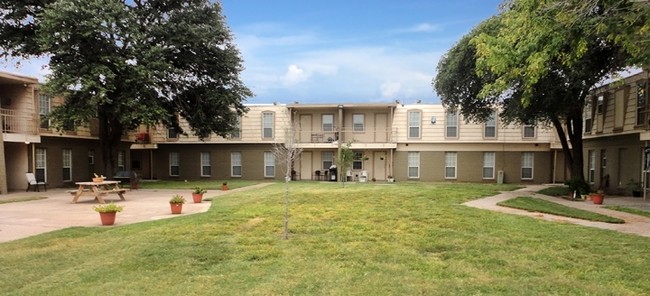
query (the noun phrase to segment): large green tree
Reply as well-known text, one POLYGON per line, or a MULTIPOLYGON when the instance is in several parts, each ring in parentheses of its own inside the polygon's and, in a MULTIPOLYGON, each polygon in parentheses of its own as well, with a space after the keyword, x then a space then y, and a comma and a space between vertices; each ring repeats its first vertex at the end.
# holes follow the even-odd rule
POLYGON ((39 0, 0 0, 0 57, 18 57, 49 56, 51 74, 47 76, 45 90, 53 95, 66 97, 65 104, 54 109, 50 115, 56 128, 73 123, 77 125, 88 123, 92 119, 98 119, 105 174, 113 174, 115 165, 117 148, 124 134, 143 124, 152 125, 161 123, 186 134, 179 124, 179 118, 186 119, 192 132, 202 138, 212 134, 225 135, 233 129, 238 116, 247 110, 242 102, 253 94, 241 81, 239 75, 243 69, 241 56, 233 41, 233 37, 222 14, 220 4, 204 0, 39 0))
POLYGON ((438 72, 433 85, 446 106, 450 108, 460 107, 462 115, 473 121, 485 120, 491 109, 499 109, 501 118, 507 123, 513 122, 523 124, 538 122, 552 124, 559 137, 572 177, 584 185, 582 141, 582 114, 592 88, 610 73, 621 69, 630 62, 629 55, 622 46, 600 35, 592 34, 588 26, 579 26, 555 20, 559 11, 546 9, 555 1, 516 0, 507 2, 501 14, 484 22, 467 35, 442 58, 438 66, 438 72))

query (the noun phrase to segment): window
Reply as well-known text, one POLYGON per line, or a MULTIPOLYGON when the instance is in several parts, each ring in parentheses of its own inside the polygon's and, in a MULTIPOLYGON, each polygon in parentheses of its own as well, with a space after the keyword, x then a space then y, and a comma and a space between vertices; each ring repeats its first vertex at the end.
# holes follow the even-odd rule
POLYGON ((118 154, 117 163, 117 167, 118 171, 122 171, 126 170, 125 164, 126 162, 125 156, 125 152, 123 151, 119 151, 118 154))
POLYGON ((595 183, 595 171, 596 155, 595 150, 589 150, 588 153, 588 181, 591 185, 595 183))
POLYGON ((333 155, 334 153, 330 151, 325 151, 321 153, 323 169, 329 169, 333 164, 333 155))
POLYGON ((239 139, 241 136, 241 118, 242 117, 238 116, 235 121, 233 130, 230 135, 231 138, 235 139, 239 139))
POLYGON ((533 179, 534 157, 534 156, 533 152, 524 152, 522 153, 521 166, 521 179, 528 180, 529 180, 533 179))
POLYGON ((241 161, 242 161, 240 152, 231 152, 231 176, 234 177, 241 177, 242 175, 242 165, 241 161))
POLYGON ((409 111, 408 114, 408 138, 420 138, 421 111, 409 111))
POLYGON ((495 161, 495 153, 493 152, 484 152, 483 155, 483 171, 482 173, 483 179, 494 179, 495 161))
POLYGON ((272 152, 264 152, 264 177, 274 177, 275 175, 275 158, 272 152))
POLYGON ((490 116, 485 123, 484 130, 484 137, 487 138, 492 138, 496 137, 496 112, 493 112, 490 116))
POLYGON ((456 112, 455 111, 453 112, 448 112, 446 115, 445 126, 446 124, 446 137, 450 138, 454 138, 458 137, 458 116, 456 112))
POLYGON ((88 151, 88 161, 89 165, 94 165, 95 163, 95 151, 92 149, 88 151))
POLYGON ((51 122, 47 119, 45 119, 45 116, 50 113, 51 103, 51 98, 48 96, 44 95, 40 95, 39 98, 39 106, 40 124, 40 128, 49 128, 51 122))
POLYGON ((201 167, 201 176, 210 176, 211 174, 211 170, 210 153, 208 152, 202 152, 200 153, 201 167))
POLYGON ((274 116, 273 112, 263 112, 262 116, 263 116, 262 124, 263 124, 262 138, 268 139, 273 138, 273 134, 274 116))
POLYGON ((36 152, 35 167, 35 178, 39 181, 46 181, 46 149, 42 148, 36 148, 35 154, 36 152))
POLYGON ((586 104, 585 111, 583 115, 585 119, 584 120, 584 132, 587 133, 591 133, 593 127, 592 112, 592 107, 591 100, 587 100, 589 101, 586 104))
POLYGON ((330 132, 334 130, 334 115, 330 114, 323 114, 322 117, 322 131, 325 132, 330 132))
POLYGON ((175 128, 171 127, 169 127, 168 130, 168 139, 177 139, 178 137, 178 133, 175 128))
POLYGON ((407 170, 408 178, 418 178, 421 176, 419 175, 420 169, 420 152, 408 152, 407 160, 408 166, 407 170))
POLYGON ((362 170, 363 168, 363 153, 361 152, 354 152, 352 167, 355 170, 362 170))
POLYGON ((457 153, 455 152, 445 152, 445 178, 448 179, 454 179, 456 178, 457 164, 457 153))
POLYGON ((524 125, 523 128, 523 138, 535 138, 535 126, 533 125, 524 125))
POLYGON ((365 115, 363 114, 353 114, 353 118, 352 116, 353 122, 353 131, 356 132, 363 132, 365 129, 364 123, 365 121, 365 115))
POLYGON ((70 149, 62 149, 62 175, 63 181, 71 181, 72 179, 71 171, 72 167, 72 150, 70 149))
POLYGON ((645 83, 641 83, 637 85, 637 89, 636 93, 637 97, 637 104, 636 111, 637 119, 636 124, 639 125, 644 125, 646 116, 645 112, 646 100, 646 88, 645 90, 646 85, 645 83))
POLYGON ((179 160, 179 153, 177 152, 170 152, 169 157, 169 162, 170 168, 169 172, 170 176, 179 176, 180 167, 179 166, 180 161, 179 160))
POLYGON ((599 95, 597 98, 597 107, 596 109, 598 114, 602 114, 604 110, 604 97, 603 95, 599 95))

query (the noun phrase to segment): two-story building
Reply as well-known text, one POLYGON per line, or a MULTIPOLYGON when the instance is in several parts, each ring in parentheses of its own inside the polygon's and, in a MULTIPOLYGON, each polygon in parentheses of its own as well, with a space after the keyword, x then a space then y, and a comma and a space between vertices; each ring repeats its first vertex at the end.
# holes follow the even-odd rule
POLYGON ((629 183, 638 183, 648 179, 644 172, 650 170, 650 106, 648 99, 648 92, 650 83, 648 70, 642 72, 608 84, 595 89, 584 111, 584 132, 583 136, 585 155, 584 169, 587 181, 595 188, 602 188, 612 192, 620 193, 625 192, 629 183))
MULTIPOLYGON (((212 136, 204 139, 183 135, 164 126, 144 126, 124 137, 118 153, 117 170, 135 171, 142 179, 177 180, 282 179, 285 174, 283 166, 279 165, 272 152, 275 145, 282 145, 291 137, 302 152, 292 169, 295 180, 330 180, 329 168, 335 164, 339 148, 349 144, 355 155, 350 171, 343 173, 350 181, 360 179, 382 181, 392 177, 397 180, 532 183, 563 182, 567 176, 559 143, 553 130, 540 126, 503 126, 495 116, 483 124, 466 123, 457 112, 449 112, 439 104, 405 104, 396 103, 293 104, 248 104, 249 112, 240 118, 239 128, 228 137, 212 136)), ((41 95, 37 79, 4 73, 0 77, 0 96, 3 124, 4 165, 0 164, 0 178, 7 183, 5 190, 21 190, 26 187, 25 172, 33 172, 52 187, 59 187, 88 179, 102 168, 96 121, 83 126, 71 126, 64 131, 54 130, 43 116, 64 100, 41 95)), ((191 131, 186 123, 181 123, 184 130, 191 131)))

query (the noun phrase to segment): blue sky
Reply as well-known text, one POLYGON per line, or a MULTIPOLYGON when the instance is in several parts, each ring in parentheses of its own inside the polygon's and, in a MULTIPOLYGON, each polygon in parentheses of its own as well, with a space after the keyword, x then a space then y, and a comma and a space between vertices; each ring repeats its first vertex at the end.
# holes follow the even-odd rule
MULTIPOLYGON (((257 95, 249 99, 247 103, 294 103, 389 102, 398 99, 409 104, 419 99, 428 103, 440 102, 431 87, 431 80, 435 76, 438 60, 453 44, 480 22, 497 13, 500 0, 458 0, 454 1, 434 0, 346 0, 315 1, 295 0, 221 0, 224 14, 244 60, 245 70, 242 74, 243 81, 257 95)), ((23 61, 21 68, 15 69, 12 63, 1 63, 0 70, 37 77, 42 81, 48 69, 43 69, 44 60, 23 61)))

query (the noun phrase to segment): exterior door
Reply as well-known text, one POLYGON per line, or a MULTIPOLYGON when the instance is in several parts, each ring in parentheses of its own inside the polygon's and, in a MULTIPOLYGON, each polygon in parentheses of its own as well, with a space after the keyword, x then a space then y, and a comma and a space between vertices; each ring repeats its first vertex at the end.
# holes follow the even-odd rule
POLYGON ((301 114, 300 117, 300 135, 299 142, 302 143, 307 143, 311 142, 312 124, 312 116, 309 114, 301 114))
POLYGON ((378 151, 373 153, 373 173, 372 177, 373 177, 377 180, 386 180, 386 164, 387 160, 386 157, 386 152, 384 151, 378 151))
POLYGON ((387 126, 387 114, 383 113, 377 113, 379 114, 375 114, 375 142, 380 142, 378 143, 387 142, 389 132, 387 126))
POLYGON ((300 156, 300 180, 311 180, 313 170, 312 163, 312 153, 311 151, 305 152, 307 151, 303 151, 300 156))

